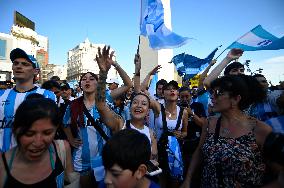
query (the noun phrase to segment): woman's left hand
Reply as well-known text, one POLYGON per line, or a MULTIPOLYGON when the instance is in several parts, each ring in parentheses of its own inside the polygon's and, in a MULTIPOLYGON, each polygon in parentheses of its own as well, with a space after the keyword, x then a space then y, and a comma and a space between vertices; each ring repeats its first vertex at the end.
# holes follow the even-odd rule
POLYGON ((111 67, 111 65, 115 64, 115 63, 112 58, 113 58, 114 54, 114 52, 113 50, 110 54, 110 46, 104 46, 104 47, 101 52, 101 48, 99 46, 98 51, 98 55, 96 55, 96 60, 98 64, 100 71, 104 72, 108 72, 111 67))
POLYGON ((173 134, 177 137, 175 138, 182 139, 183 137, 182 132, 180 131, 175 131, 177 130, 173 131, 173 134))

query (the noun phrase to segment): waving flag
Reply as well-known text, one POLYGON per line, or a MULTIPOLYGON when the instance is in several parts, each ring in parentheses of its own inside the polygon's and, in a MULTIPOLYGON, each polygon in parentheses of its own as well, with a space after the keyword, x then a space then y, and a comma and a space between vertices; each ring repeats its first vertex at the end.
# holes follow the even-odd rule
POLYGON ((230 45, 227 49, 237 48, 241 48, 245 51, 267 50, 275 50, 284 49, 284 35, 282 38, 278 38, 270 33, 263 29, 261 25, 258 25, 250 31, 241 37, 236 41, 230 45))
POLYGON ((180 76, 184 76, 184 79, 189 79, 193 77, 200 72, 206 68, 212 60, 218 48, 217 48, 211 52, 205 59, 201 59, 194 56, 183 53, 175 56, 173 57, 171 62, 174 63, 177 69, 177 71, 180 76))
POLYGON ((144 3, 145 9, 144 16, 142 16, 142 18, 140 26, 140 34, 144 36, 148 36, 150 47, 156 50, 170 48, 174 48, 179 47, 183 45, 188 41, 188 37, 183 37, 176 34, 166 27, 164 23, 164 9, 161 0, 142 0, 145 4, 144 3))
POLYGON ((150 85, 148 90, 151 96, 155 96, 154 95, 156 92, 156 84, 158 81, 158 73, 156 73, 153 77, 150 83, 150 85))

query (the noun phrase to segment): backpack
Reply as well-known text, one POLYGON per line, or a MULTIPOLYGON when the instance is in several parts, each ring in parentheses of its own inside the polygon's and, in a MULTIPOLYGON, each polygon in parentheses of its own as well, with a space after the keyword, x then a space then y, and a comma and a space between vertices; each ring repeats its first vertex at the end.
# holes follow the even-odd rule
MULTIPOLYGON (((164 106, 161 103, 161 109, 163 125, 163 132, 157 144, 158 148, 158 160, 160 165, 163 170, 163 173, 170 177, 178 180, 182 180, 183 178, 183 164, 180 146, 178 141, 176 137, 173 134, 173 133, 168 130, 164 106)), ((178 130, 180 126, 184 108, 181 108, 178 117, 177 123, 175 129, 176 130, 178 130)))

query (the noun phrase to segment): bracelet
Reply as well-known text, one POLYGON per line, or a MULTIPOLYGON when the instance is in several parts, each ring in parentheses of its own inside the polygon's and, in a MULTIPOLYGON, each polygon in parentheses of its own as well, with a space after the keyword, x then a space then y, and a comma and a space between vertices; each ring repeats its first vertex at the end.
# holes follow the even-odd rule
POLYGON ((116 61, 113 65, 116 69, 119 65, 116 61))
POLYGON ((101 72, 100 70, 99 75, 99 79, 102 80, 106 80, 107 78, 107 73, 105 72, 101 72))

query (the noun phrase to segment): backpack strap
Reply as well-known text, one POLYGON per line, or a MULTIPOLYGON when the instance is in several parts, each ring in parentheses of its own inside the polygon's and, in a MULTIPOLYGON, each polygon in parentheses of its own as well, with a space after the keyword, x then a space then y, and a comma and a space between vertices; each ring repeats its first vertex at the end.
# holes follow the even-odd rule
POLYGON ((177 123, 175 129, 176 130, 178 130, 180 126, 183 114, 184 108, 181 107, 179 113, 177 123))
POLYGON ((84 113, 87 117, 88 119, 94 127, 99 133, 104 140, 107 141, 109 138, 101 127, 99 125, 97 120, 96 122, 89 112, 83 102, 83 109, 84 113))
POLYGON ((130 124, 130 120, 126 120, 126 127, 127 129, 131 129, 130 124))
POLYGON ((167 123, 166 119, 165 108, 163 104, 161 104, 161 111, 163 126, 163 131, 169 132, 168 131, 167 123))
POLYGON ((124 109, 124 106, 120 106, 119 109, 118 113, 121 117, 122 115, 122 113, 124 109))
POLYGON ((218 140, 220 132, 221 122, 221 116, 220 116, 217 121, 215 129, 214 139, 214 143, 216 144, 218 140))

